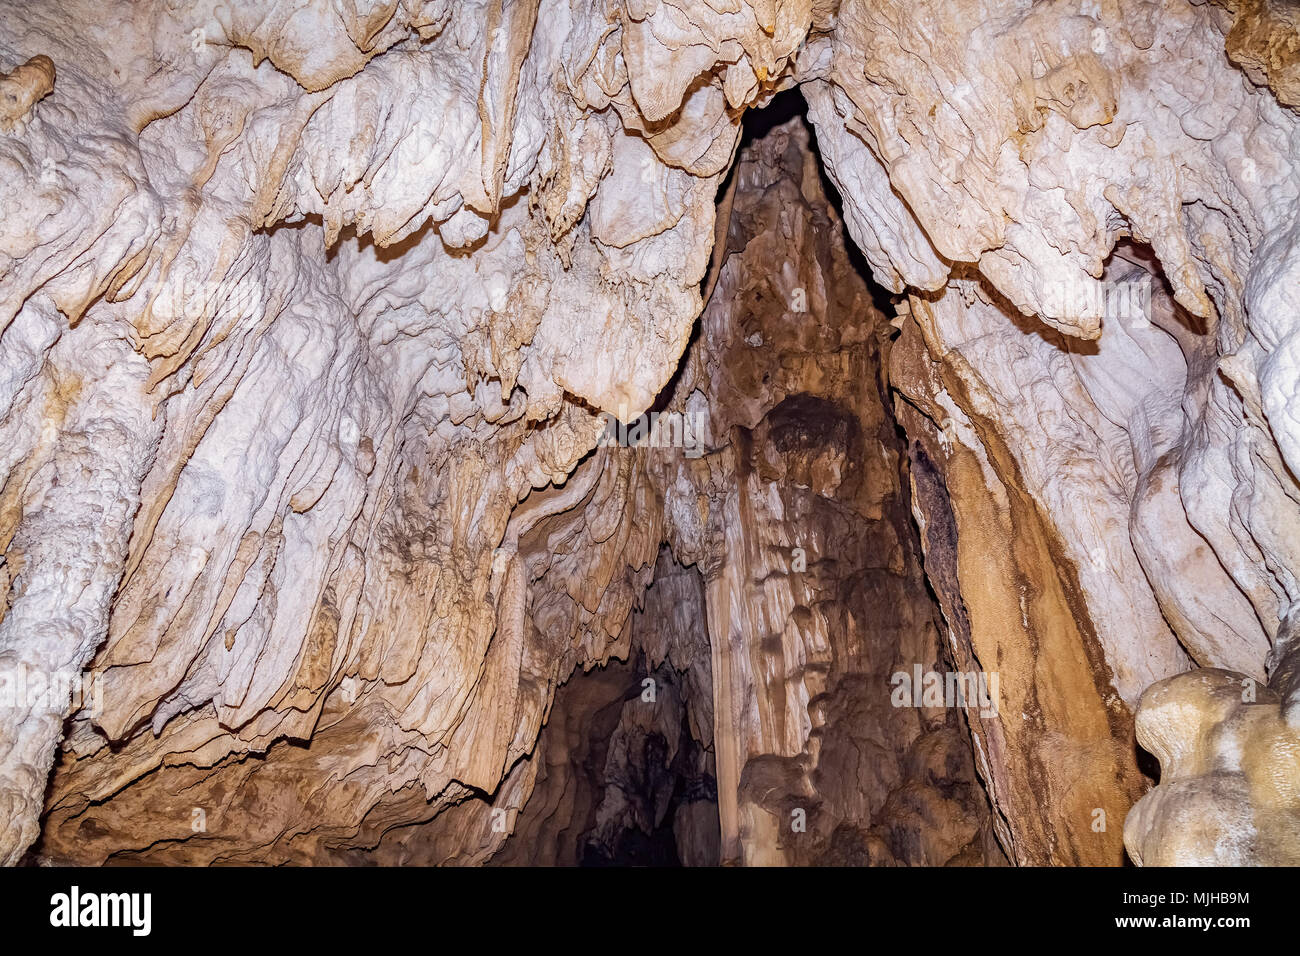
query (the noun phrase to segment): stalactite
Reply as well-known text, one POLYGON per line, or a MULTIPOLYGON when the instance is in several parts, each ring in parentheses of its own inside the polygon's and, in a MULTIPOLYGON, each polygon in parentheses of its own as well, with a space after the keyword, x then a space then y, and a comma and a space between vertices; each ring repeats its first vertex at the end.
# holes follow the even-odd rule
POLYGON ((624 862, 642 852, 693 863, 1092 863, 1294 861, 1295 790, 1292 625, 1300 592, 1300 308, 1300 127, 1295 10, 1279 0, 840 1, 416 0, 371 5, 271 0, 128 3, 106 18, 92 0, 0 1, 0 810, 0 862, 527 862, 533 838, 547 862, 624 862), (625 683, 642 665, 672 686, 662 711, 639 711, 625 683), (618 434, 654 415, 653 441, 621 448, 618 434), (694 624, 663 602, 689 581, 694 624), (903 683, 929 686, 939 697, 907 707, 903 683), (976 692, 943 699, 959 676, 976 692))

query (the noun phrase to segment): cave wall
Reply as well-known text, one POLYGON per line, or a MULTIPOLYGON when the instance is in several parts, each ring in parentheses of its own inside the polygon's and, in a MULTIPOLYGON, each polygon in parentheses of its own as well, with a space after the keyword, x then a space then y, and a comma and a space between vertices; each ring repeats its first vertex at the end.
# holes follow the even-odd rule
POLYGON ((758 139, 738 157, 728 230, 715 284, 668 406, 672 410, 706 409, 706 455, 651 458, 651 471, 665 501, 666 533, 677 558, 702 568, 712 662, 723 861, 751 864, 857 863, 942 865, 965 855, 967 863, 995 859, 988 802, 977 781, 962 714, 958 709, 898 707, 892 695, 894 673, 947 671, 940 615, 926 587, 919 548, 904 494, 905 456, 887 400, 883 361, 893 331, 874 304, 845 247, 843 225, 825 196, 803 122, 795 118, 758 139))
MULTIPOLYGON (((676 841, 684 850, 704 842, 711 862, 729 864, 971 864, 1000 861, 988 801, 977 777, 963 709, 896 704, 893 675, 949 671, 939 610, 926 587, 918 540, 903 492, 907 458, 886 398, 884 358, 894 334, 846 250, 843 225, 824 193, 806 125, 797 116, 757 137, 741 152, 724 194, 728 228, 721 238, 700 327, 658 411, 659 425, 636 447, 612 447, 632 459, 661 512, 666 543, 642 605, 630 620, 628 660, 647 659, 636 675, 666 676, 667 695, 648 702, 622 667, 572 677, 539 740, 539 783, 495 863, 582 862, 584 842, 608 860, 625 832, 649 839, 664 820, 673 752, 660 751, 650 795, 644 748, 655 738, 677 742, 686 697, 692 739, 707 748, 713 831, 701 842, 687 817, 676 841), (673 444, 670 422, 686 424, 673 444)), ((692 768, 685 783, 695 793, 702 774, 692 768)))
POLYGON ((907 19, 866 4, 843 8, 835 39, 857 36, 873 54, 865 64, 833 52, 825 80, 807 92, 830 174, 850 196, 882 159, 899 158, 889 177, 895 194, 847 219, 878 274, 910 289, 890 382, 900 391, 900 417, 928 474, 917 496, 929 567, 942 568, 944 610, 963 652, 1003 673, 1007 703, 996 725, 977 729, 1020 862, 1119 862, 1119 820, 1145 785, 1136 768, 1128 723, 1144 687, 1193 666, 1225 668, 1262 683, 1275 632, 1294 599, 1295 446, 1289 435, 1294 303, 1294 177, 1264 171, 1285 168, 1296 147, 1294 114, 1225 65, 1219 43, 1232 18, 1213 5, 1102 6, 1079 20, 1053 4, 1026 10, 1014 30, 972 5, 924 5, 907 19), (928 42, 937 69, 910 71, 890 51, 928 42), (838 132, 845 116, 866 116, 856 136, 838 132), (917 114, 926 101, 937 105, 918 126, 917 114), (897 218, 900 198, 916 217, 897 218))
POLYGON ((629 658, 573 676, 557 691, 554 705, 529 761, 539 763, 536 782, 492 865, 658 865, 714 866, 720 863, 710 650, 705 618, 703 581, 697 569, 681 567, 666 547, 660 550, 652 582, 630 620, 629 658))
MULTIPOLYGON (((1293 10, 1277 0, 737 2, 542 0, 129 4, 108 17, 86 0, 0 4, 0 205, 0 668, 7 677, 96 674, 90 706, 27 688, 0 712, 0 860, 103 861, 486 861, 504 844, 491 811, 517 813, 540 773, 531 755, 558 686, 575 671, 629 656, 632 616, 666 538, 685 564, 708 549, 695 483, 711 465, 622 455, 597 447, 605 413, 634 419, 671 383, 711 281, 726 290, 715 201, 739 139, 741 112, 798 83, 850 233, 878 281, 903 298, 888 370, 908 463, 867 451, 880 422, 855 394, 835 396, 865 443, 775 454, 768 392, 721 396, 732 414, 711 433, 747 428, 756 442, 724 471, 767 498, 718 491, 731 539, 719 565, 704 565, 715 690, 722 857, 798 861, 802 850, 759 835, 784 811, 756 798, 757 756, 779 761, 778 791, 817 777, 809 705, 856 666, 850 601, 830 602, 846 628, 809 641, 834 582, 791 578, 782 508, 806 517, 814 560, 836 507, 885 516, 893 476, 906 475, 950 662, 960 670, 997 670, 1007 696, 996 719, 967 717, 1002 848, 1017 862, 1118 862, 1120 818, 1148 786, 1134 764, 1144 690, 1193 667, 1276 686, 1247 712, 1268 731, 1259 766, 1204 737, 1231 714, 1164 727, 1163 770, 1186 748, 1210 755, 1186 773, 1194 796, 1207 766, 1241 784, 1198 811, 1213 821, 1295 811, 1295 790, 1255 788, 1296 741, 1285 659, 1298 562, 1297 126, 1293 10), (1140 270, 1152 280, 1145 325, 1097 307, 1140 270), (849 463, 872 478, 823 496, 781 483, 802 468, 819 489, 849 463), (768 599, 810 611, 789 629, 758 618, 768 599), (770 638, 756 658, 732 644, 744 629, 770 638), (842 671, 808 668, 838 640, 842 671)), ((834 335, 794 323, 785 335, 834 335)))

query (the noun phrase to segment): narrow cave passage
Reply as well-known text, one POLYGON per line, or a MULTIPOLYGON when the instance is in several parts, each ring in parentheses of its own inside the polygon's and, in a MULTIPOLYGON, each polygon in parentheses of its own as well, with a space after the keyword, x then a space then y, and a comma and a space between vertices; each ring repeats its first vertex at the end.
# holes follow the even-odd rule
POLYGON ((847 238, 797 90, 748 117, 738 162, 719 192, 719 215, 727 217, 706 289, 709 297, 678 372, 653 408, 655 415, 682 417, 683 442, 618 442, 605 451, 628 457, 656 491, 648 506, 662 512, 662 543, 651 583, 629 622, 624 659, 573 677, 560 689, 538 745, 538 782, 495 863, 637 864, 796 863, 851 865, 1004 863, 974 760, 964 703, 916 695, 899 704, 898 679, 943 681, 954 671, 941 614, 926 580, 909 495, 907 447, 894 417, 887 380, 888 349, 896 333, 885 316, 889 300, 847 238))
POLYGON ((539 770, 535 787, 502 851, 492 861, 497 864, 706 866, 718 863, 719 844, 716 782, 713 749, 712 692, 702 579, 697 569, 678 566, 666 546, 661 551, 642 608, 632 616, 628 659, 574 675, 559 690, 538 747, 539 770))

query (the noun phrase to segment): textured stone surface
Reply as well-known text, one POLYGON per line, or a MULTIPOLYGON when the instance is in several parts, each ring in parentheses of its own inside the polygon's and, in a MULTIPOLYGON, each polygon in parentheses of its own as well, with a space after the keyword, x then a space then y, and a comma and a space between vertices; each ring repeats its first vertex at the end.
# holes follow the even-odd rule
POLYGON ((1283 103, 1294 108, 1300 106, 1300 13, 1294 5, 1283 0, 1225 0, 1223 5, 1234 13, 1234 20, 1227 41, 1227 54, 1256 83, 1269 86, 1283 103))
MULTIPOLYGON (((1279 626, 1300 596, 1300 124, 1293 10, 1277 0, 397 1, 0 4, 0 672, 99 676, 94 707, 48 694, 8 701, 0 712, 0 860, 484 862, 500 852, 549 760, 576 751, 538 743, 558 686, 575 673, 634 656, 635 613, 669 544, 704 585, 721 860, 946 862, 973 845, 997 857, 978 820, 969 833, 944 823, 950 803, 907 798, 909 780, 959 780, 972 808, 984 799, 959 757, 972 749, 1002 851, 1014 862, 1120 863, 1120 819, 1150 786, 1134 762, 1134 713, 1156 688, 1209 686, 1221 670, 1275 686, 1287 658, 1279 626), (844 218, 876 281, 898 295, 894 339, 844 273, 829 235, 799 219, 815 206, 816 158, 800 143, 801 176, 742 191, 734 163, 744 110, 797 83, 844 218), (996 717, 889 707, 889 673, 909 663, 998 672, 1003 696, 996 717), (708 415, 712 452, 700 459, 596 447, 602 412, 632 420, 659 398, 708 415), (807 298, 779 322, 736 273, 768 275, 768 294, 807 298), (803 842, 775 839, 791 800, 818 798, 803 842), (865 791, 854 754, 863 733, 885 743, 865 791), (936 613, 900 516, 914 515, 936 613), (790 572, 798 532, 810 537, 808 576, 790 572)), ((1203 826, 1229 832, 1262 805, 1256 773, 1293 781, 1284 718, 1210 709, 1185 725, 1138 713, 1138 739, 1175 751, 1210 726, 1252 736, 1244 791, 1193 805, 1203 826)), ((1148 862, 1182 857, 1160 799, 1143 803, 1129 851, 1148 862)), ((620 739, 665 739, 707 711, 695 700, 661 726, 631 711, 620 739)), ((1197 860, 1260 858, 1249 840, 1197 860)), ((635 644, 661 667, 664 634, 635 644)))
POLYGON ((1205 865, 1260 865, 1293 866, 1300 862, 1300 690, 1300 647, 1293 622, 1279 637, 1276 673, 1267 688, 1246 674, 1207 667, 1153 684, 1143 695, 1137 721, 1139 743, 1159 759, 1161 766, 1161 783, 1137 803, 1125 822, 1125 843, 1132 859, 1144 865, 1186 866, 1205 865))
POLYGON ((667 469, 652 459, 665 503, 666 534, 679 560, 701 567, 712 659, 722 860, 755 864, 795 863, 926 864, 996 860, 987 800, 976 780, 963 714, 954 709, 897 707, 891 697, 893 674, 945 670, 941 619, 925 587, 916 538, 903 495, 902 447, 885 400, 882 357, 890 331, 850 264, 838 218, 825 201, 803 126, 796 120, 773 129, 739 159, 725 255, 702 325, 668 405, 686 412, 701 395, 708 410, 709 454, 693 461, 683 454, 667 469))
POLYGON ((899 418, 912 440, 914 497, 931 576, 960 649, 1001 672, 1007 699, 997 725, 974 729, 1013 855, 1023 862, 1120 862, 1119 817, 1146 785, 1134 766, 1129 723, 1143 687, 1193 666, 1232 668, 1262 681, 1278 621, 1296 598, 1295 277, 1296 123, 1271 94, 1234 70, 1221 54, 1232 19, 1217 7, 1176 3, 1099 5, 1086 11, 1065 4, 842 4, 819 79, 805 86, 829 173, 852 205, 885 166, 892 190, 845 217, 878 276, 909 293, 890 380, 902 395, 899 418), (1150 274, 1150 309, 1129 310, 1115 292, 1150 274))

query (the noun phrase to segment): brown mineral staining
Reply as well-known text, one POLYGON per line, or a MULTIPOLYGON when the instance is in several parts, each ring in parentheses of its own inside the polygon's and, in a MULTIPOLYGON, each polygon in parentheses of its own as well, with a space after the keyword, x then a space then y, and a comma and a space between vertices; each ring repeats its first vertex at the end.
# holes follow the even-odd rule
POLYGON ((1227 55, 1246 72, 1253 82, 1270 88, 1282 103, 1300 110, 1300 8, 1287 0, 1218 0, 1235 12, 1235 20, 1226 40, 1227 55))
POLYGON ((54 63, 47 55, 36 55, 8 73, 0 73, 0 133, 10 133, 27 119, 36 103, 53 91, 56 74, 54 63))

